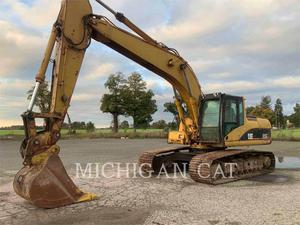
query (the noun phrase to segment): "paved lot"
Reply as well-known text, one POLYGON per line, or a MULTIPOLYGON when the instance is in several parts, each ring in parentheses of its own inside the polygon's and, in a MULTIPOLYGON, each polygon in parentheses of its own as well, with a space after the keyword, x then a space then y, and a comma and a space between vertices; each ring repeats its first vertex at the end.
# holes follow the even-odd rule
MULTIPOLYGON (((79 178, 73 179, 81 189, 96 193, 100 197, 96 200, 91 202, 71 205, 63 208, 47 210, 39 209, 22 200, 12 191, 12 180, 14 175, 21 166, 21 160, 18 154, 19 142, 11 141, 1 141, 0 146, 0 224, 81 224, 85 225, 90 224, 144 224, 148 225, 177 224, 226 225, 258 224, 275 225, 279 224, 286 225, 300 225, 300 142, 275 142, 270 146, 260 146, 255 149, 268 150, 273 150, 282 163, 278 163, 279 168, 272 174, 218 186, 211 186, 195 183, 188 177, 181 177, 176 179, 163 176, 144 179, 140 177, 127 179, 122 173, 120 178, 95 178, 87 179, 79 178)), ((59 142, 62 149, 61 157, 70 175, 75 176, 75 162, 85 163, 126 162, 135 162, 142 151, 155 148, 166 147, 165 140, 148 139, 144 140, 121 140, 96 139, 92 140, 66 140, 59 142)), ((111 169, 110 174, 114 175, 115 171, 111 169)))

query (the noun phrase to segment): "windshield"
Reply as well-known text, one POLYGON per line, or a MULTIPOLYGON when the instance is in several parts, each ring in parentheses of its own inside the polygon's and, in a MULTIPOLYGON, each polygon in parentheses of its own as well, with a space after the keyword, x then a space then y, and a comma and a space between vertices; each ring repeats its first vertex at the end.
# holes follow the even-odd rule
POLYGON ((219 123, 220 105, 220 101, 218 100, 208 100, 210 101, 206 101, 203 106, 203 114, 202 127, 219 127, 219 123))

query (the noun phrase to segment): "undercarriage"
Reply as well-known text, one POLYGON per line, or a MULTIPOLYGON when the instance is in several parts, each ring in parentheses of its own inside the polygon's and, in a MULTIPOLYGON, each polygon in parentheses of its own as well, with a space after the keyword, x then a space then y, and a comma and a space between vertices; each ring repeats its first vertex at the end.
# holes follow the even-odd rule
POLYGON ((275 158, 273 153, 253 150, 231 149, 227 150, 213 149, 202 149, 200 150, 189 147, 181 147, 177 148, 173 148, 150 151, 145 152, 140 156, 139 161, 143 171, 149 173, 154 173, 166 172, 171 173, 187 165, 190 177, 197 182, 215 185, 252 177, 273 172, 275 165, 275 158))

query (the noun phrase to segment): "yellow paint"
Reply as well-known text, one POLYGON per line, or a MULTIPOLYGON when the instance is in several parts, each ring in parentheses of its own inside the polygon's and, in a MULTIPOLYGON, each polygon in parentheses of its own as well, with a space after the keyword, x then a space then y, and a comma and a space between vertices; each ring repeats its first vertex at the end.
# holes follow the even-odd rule
POLYGON ((57 145, 53 145, 55 146, 52 146, 46 151, 36 155, 32 157, 31 162, 33 165, 37 165, 41 164, 46 161, 49 157, 50 156, 53 154, 58 154, 59 152, 60 151, 58 146, 57 145))
POLYGON ((97 195, 96 195, 92 193, 87 192, 83 194, 76 202, 77 203, 83 202, 90 201, 94 200, 98 198, 97 195))
POLYGON ((187 144, 187 137, 185 132, 179 131, 171 131, 170 133, 169 131, 168 138, 168 143, 171 144, 187 144))

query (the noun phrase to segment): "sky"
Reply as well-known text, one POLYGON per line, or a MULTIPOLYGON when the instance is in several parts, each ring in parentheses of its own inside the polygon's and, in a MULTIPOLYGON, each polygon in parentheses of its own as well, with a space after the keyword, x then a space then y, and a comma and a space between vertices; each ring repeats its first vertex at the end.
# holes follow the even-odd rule
MULTIPOLYGON (((299 0, 162 0, 106 0, 107 4, 117 11, 122 12, 137 25, 157 40, 177 49, 184 58, 189 62, 197 76, 204 93, 221 92, 245 97, 248 105, 254 105, 258 103, 262 95, 270 95, 274 103, 277 97, 282 99, 285 114, 291 114, 296 102, 300 103, 300 7, 299 0)), ((42 59, 52 24, 54 23, 60 8, 60 0, 0 0, 0 27, 1 31, 0 42, 0 127, 22 124, 20 114, 26 110, 28 103, 26 93, 34 84, 34 78, 42 59)), ((111 115, 100 112, 99 107, 101 96, 108 91, 103 87, 108 75, 121 71, 126 74, 137 72, 141 73, 149 88, 154 91, 158 106, 158 110, 153 116, 154 120, 164 119, 171 122, 172 117, 169 113, 163 112, 163 103, 173 100, 173 94, 171 85, 156 75, 103 45, 94 41, 87 51, 69 111, 72 121, 93 121, 97 127, 108 127, 111 123, 111 115)), ((90 0, 95 14, 105 15, 121 28, 125 28, 122 24, 118 23, 113 16, 94 1, 90 0)), ((49 81, 50 76, 48 71, 47 77, 49 81)))

